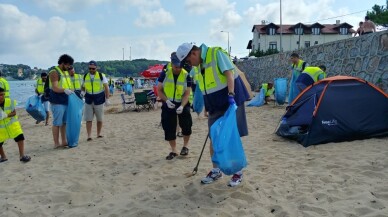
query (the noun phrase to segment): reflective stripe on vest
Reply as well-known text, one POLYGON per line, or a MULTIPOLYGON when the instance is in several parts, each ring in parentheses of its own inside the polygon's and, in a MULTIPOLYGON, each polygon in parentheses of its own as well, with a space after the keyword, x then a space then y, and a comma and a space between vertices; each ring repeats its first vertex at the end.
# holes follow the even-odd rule
POLYGON ((319 67, 306 67, 304 71, 302 72, 307 74, 314 80, 312 81, 317 82, 320 75, 323 74, 324 78, 326 77, 326 73, 322 71, 319 67))
POLYGON ((42 78, 39 78, 37 81, 37 91, 39 94, 43 94, 44 92, 44 81, 43 83, 42 78))
MULTIPOLYGON (((100 78, 100 74, 97 70, 96 73, 94 75, 94 79, 92 80, 89 72, 85 77, 84 85, 86 92, 86 93, 95 95, 104 92, 103 83, 101 78, 100 78)), ((104 75, 102 74, 101 74, 102 77, 104 75)))
MULTIPOLYGON (((218 47, 214 47, 212 48, 208 48, 206 56, 205 63, 200 66, 201 68, 206 70, 205 71, 203 75, 202 72, 198 79, 200 89, 203 95, 214 93, 227 87, 227 77, 220 71, 218 66, 217 63, 217 57, 216 55, 218 50, 222 51, 222 49, 218 47)), ((236 74, 234 69, 233 72, 235 80, 238 76, 238 72, 236 74)))
MULTIPOLYGON (((65 89, 70 89, 71 85, 71 79, 70 79, 68 74, 67 71, 64 71, 64 72, 57 66, 55 66, 54 69, 59 75, 58 87, 65 89)), ((51 79, 49 83, 49 88, 52 89, 52 84, 51 79)), ((52 73, 53 71, 53 70, 49 72, 52 73)))
MULTIPOLYGON (((3 142, 11 138, 15 138, 19 135, 23 133, 17 116, 15 115, 16 116, 6 118, 2 120, 0 120, 0 142, 3 142)), ((11 100, 7 98, 4 103, 4 109, 3 111, 8 114, 15 110, 16 105, 16 101, 15 100, 11 100)))
POLYGON ((74 90, 81 90, 82 80, 82 76, 78 74, 74 74, 74 76, 70 76, 72 84, 72 85, 71 89, 74 90))
POLYGON ((10 88, 7 80, 3 78, 0 77, 0 87, 4 89, 5 91, 5 98, 9 98, 10 94, 10 88))
POLYGON ((302 67, 303 69, 303 65, 304 61, 303 60, 299 60, 298 64, 297 65, 293 64, 292 65, 292 69, 298 71, 298 72, 302 72, 303 71, 302 67))
POLYGON ((174 77, 171 66, 170 68, 167 68, 166 72, 166 76, 163 82, 163 89, 166 96, 170 101, 179 102, 181 102, 185 91, 187 88, 187 82, 186 82, 188 74, 186 70, 182 69, 177 79, 177 81, 175 85, 174 77))

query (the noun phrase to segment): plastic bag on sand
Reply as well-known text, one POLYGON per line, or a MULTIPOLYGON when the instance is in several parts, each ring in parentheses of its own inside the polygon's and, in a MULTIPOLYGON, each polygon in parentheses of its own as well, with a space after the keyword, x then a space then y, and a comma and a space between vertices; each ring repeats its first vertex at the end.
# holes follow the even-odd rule
POLYGON ((25 105, 25 108, 26 110, 35 120, 40 121, 44 121, 46 118, 46 113, 40 97, 36 95, 34 95, 29 98, 28 99, 25 105))
POLYGON ((250 101, 247 104, 247 106, 254 106, 259 107, 263 105, 264 105, 265 101, 265 95, 266 91, 262 88, 258 94, 250 101))
POLYGON ((210 131, 214 153, 212 157, 212 162, 217 165, 224 174, 229 175, 234 174, 242 169, 247 166, 247 162, 239 133, 237 128, 236 113, 237 106, 233 103, 228 109, 224 115, 220 118, 211 126, 210 131))
POLYGON ((82 100, 74 94, 70 94, 68 99, 67 116, 66 122, 66 136, 68 145, 70 148, 78 146, 79 137, 80 133, 82 117, 83 108, 84 104, 83 100, 82 100))
POLYGON ((132 89, 132 85, 128 83, 128 84, 125 85, 125 91, 127 95, 131 95, 133 90, 132 89))
POLYGON ((203 95, 199 87, 200 86, 197 86, 194 93, 193 106, 193 110, 198 114, 199 114, 203 111, 204 105, 204 100, 203 95))
POLYGON ((282 105, 285 103, 287 94, 287 78, 276 78, 275 81, 275 99, 277 103, 277 104, 282 105))

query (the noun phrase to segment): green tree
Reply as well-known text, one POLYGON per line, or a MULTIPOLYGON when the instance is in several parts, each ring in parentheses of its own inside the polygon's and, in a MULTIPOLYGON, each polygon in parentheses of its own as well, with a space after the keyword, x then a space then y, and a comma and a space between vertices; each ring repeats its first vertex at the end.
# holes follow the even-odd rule
POLYGON ((250 51, 252 52, 248 55, 251 56, 259 57, 275 54, 280 52, 276 49, 269 49, 266 51, 260 50, 250 51))
POLYGON ((366 14, 370 19, 372 21, 378 25, 388 26, 388 11, 387 7, 376 5, 375 4, 372 8, 372 11, 367 11, 367 14, 366 14))

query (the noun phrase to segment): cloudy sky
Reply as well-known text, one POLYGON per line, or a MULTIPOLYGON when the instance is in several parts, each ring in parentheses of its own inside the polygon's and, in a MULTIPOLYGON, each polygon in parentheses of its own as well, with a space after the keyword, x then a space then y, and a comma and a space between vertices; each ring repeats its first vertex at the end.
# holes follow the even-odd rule
MULTIPOLYGON (((279 23, 279 0, 134 0, 0 0, 0 63, 9 64, 26 64, 32 67, 47 68, 56 64, 58 57, 65 52, 72 55, 77 62, 85 62, 91 60, 120 60, 130 58, 135 59, 142 58, 164 60, 168 60, 170 53, 176 49, 178 45, 184 42, 204 43, 213 46, 220 46, 226 49, 228 40, 228 31, 232 55, 240 57, 247 56, 248 52, 246 48, 248 42, 252 37, 251 29, 254 24, 260 24, 261 20, 279 23)), ((336 19, 349 23, 357 28, 358 22, 362 20, 368 10, 375 4, 384 5, 386 0, 365 1, 357 0, 282 0, 283 18, 283 24, 290 24, 300 22, 306 23, 318 21, 322 23, 335 23, 336 19), (326 19, 347 14, 352 14, 333 19, 326 19)))

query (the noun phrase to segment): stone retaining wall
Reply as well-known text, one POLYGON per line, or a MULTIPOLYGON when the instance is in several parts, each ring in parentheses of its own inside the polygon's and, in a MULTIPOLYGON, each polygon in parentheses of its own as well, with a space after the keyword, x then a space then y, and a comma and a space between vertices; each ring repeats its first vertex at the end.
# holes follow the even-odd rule
MULTIPOLYGON (((322 64, 327 66, 327 76, 344 75, 359 77, 375 84, 388 93, 388 31, 378 32, 379 33, 370 34, 343 40, 317 45, 297 51, 301 58, 306 61, 311 65, 317 66, 322 64)), ((291 75, 289 58, 292 52, 285 52, 283 53, 262 57, 255 59, 251 59, 236 63, 240 70, 244 71, 249 82, 254 90, 258 88, 261 83, 272 81, 276 78, 281 77, 287 77, 289 80, 291 75)))

